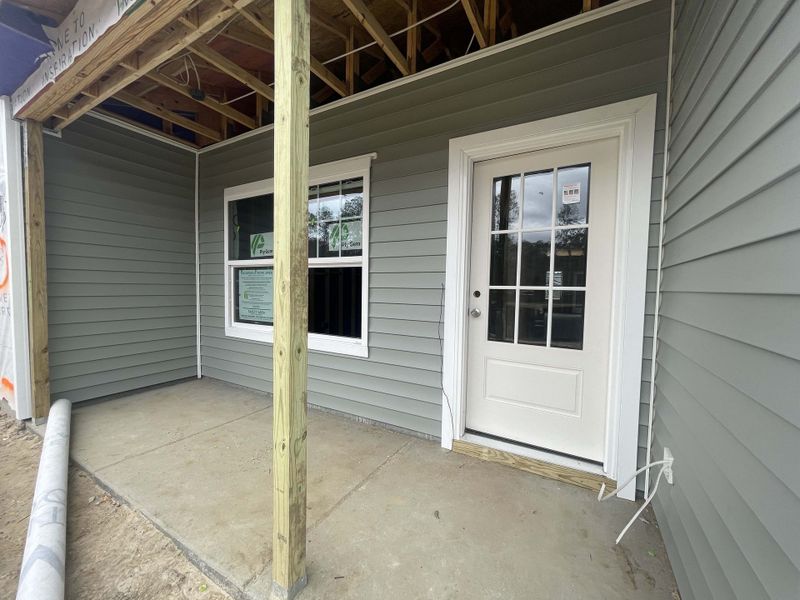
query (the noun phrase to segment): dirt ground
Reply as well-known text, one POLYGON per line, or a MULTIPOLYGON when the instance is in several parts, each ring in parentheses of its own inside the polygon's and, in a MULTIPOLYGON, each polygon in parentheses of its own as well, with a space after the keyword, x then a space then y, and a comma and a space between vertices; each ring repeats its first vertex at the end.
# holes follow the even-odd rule
MULTIPOLYGON (((176 546, 139 513, 119 503, 97 486, 86 473, 75 467, 70 468, 69 485, 66 574, 67 598, 86 600, 95 599, 112 600, 137 599, 145 600, 182 599, 222 600, 230 598, 191 564, 176 546)), ((0 549, 0 599, 14 598, 23 550, 41 448, 40 438, 0 411, 0 549)))

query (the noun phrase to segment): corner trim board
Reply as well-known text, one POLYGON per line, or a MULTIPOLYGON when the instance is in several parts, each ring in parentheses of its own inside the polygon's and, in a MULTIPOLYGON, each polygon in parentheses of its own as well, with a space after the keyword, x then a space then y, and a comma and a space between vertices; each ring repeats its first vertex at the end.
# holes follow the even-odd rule
MULTIPOLYGON (((620 145, 615 249, 605 455, 602 472, 613 481, 623 481, 634 474, 637 462, 639 404, 644 323, 651 186, 657 97, 653 94, 608 105, 450 140, 449 163, 443 366, 442 446, 448 450, 465 435, 468 278, 473 166, 477 162, 525 152, 610 138, 618 138, 620 145)), ((631 500, 636 497, 634 480, 618 496, 631 500)))

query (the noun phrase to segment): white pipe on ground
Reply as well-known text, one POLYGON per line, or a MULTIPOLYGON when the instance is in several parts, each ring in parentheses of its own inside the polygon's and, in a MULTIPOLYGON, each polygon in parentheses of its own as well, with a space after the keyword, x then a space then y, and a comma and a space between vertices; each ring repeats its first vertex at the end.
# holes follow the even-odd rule
POLYGON ((52 405, 48 418, 40 462, 17 592, 16 600, 63 600, 65 585, 67 492, 71 405, 70 400, 60 399, 52 405))

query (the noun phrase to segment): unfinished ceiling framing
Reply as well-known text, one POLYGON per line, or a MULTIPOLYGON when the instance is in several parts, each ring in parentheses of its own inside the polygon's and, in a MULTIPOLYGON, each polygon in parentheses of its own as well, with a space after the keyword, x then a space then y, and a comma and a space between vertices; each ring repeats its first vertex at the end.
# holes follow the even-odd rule
MULTIPOLYGON (((94 43, 81 57, 83 64, 78 74, 67 74, 26 104, 16 116, 42 121, 60 131, 90 111, 102 112, 193 147, 204 147, 273 122, 273 5, 268 0, 162 0, 143 4, 94 43)), ((605 4, 612 0, 311 0, 311 104, 312 108, 436 66, 458 57, 507 40, 605 4)), ((68 17, 76 0, 9 0, 55 25, 68 17)))

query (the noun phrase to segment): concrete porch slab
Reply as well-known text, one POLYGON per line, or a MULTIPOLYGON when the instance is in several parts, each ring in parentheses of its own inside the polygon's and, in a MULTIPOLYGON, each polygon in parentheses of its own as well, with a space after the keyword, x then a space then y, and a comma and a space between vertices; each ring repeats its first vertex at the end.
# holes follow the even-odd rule
MULTIPOLYGON (((647 598, 672 600, 675 583, 653 515, 635 524, 619 547, 613 540, 637 507, 632 503, 615 499, 599 505, 593 493, 499 465, 443 451, 439 444, 313 409, 309 413, 308 585, 299 598, 436 598, 647 598)), ((271 576, 271 411, 264 395, 205 378, 75 408, 72 457, 117 494, 145 514, 186 549, 190 557, 239 597, 266 598, 271 576)))

